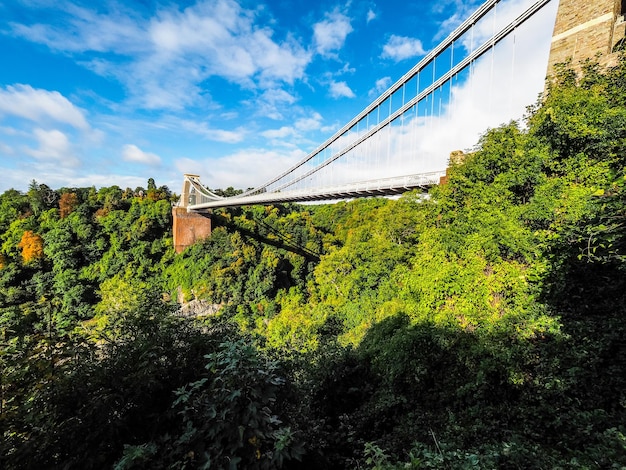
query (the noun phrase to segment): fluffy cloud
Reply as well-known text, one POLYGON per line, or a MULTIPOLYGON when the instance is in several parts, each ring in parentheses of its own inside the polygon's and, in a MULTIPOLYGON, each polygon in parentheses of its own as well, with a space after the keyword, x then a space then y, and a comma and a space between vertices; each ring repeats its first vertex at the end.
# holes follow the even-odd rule
POLYGON ((75 167, 80 164, 79 160, 73 155, 72 149, 67 135, 60 131, 55 129, 52 130, 34 129, 33 134, 39 145, 37 149, 26 149, 25 153, 39 160, 43 160, 54 161, 56 164, 67 167, 75 167))
POLYGON ((158 155, 151 153, 142 151, 140 148, 132 144, 128 144, 123 146, 122 152, 122 156, 125 161, 144 164, 149 165, 157 165, 161 163, 161 159, 158 155))
POLYGON ((202 97, 198 84, 212 76, 220 77, 248 88, 272 88, 277 83, 292 83, 304 76, 304 71, 311 59, 311 54, 290 37, 280 43, 273 39, 274 32, 268 28, 260 28, 254 22, 254 13, 243 9, 236 2, 228 0, 212 0, 197 4, 182 11, 175 10, 163 13, 150 22, 149 39, 154 47, 150 53, 139 56, 133 71, 134 83, 140 90, 151 90, 147 96, 161 97, 144 103, 149 108, 178 108, 195 103, 202 97))
POLYGON ((213 76, 221 77, 249 88, 259 87, 270 88, 276 83, 292 83, 304 76, 304 71, 311 60, 311 53, 289 36, 281 41, 274 39, 274 30, 256 25, 255 11, 243 9, 235 0, 205 0, 181 10, 173 6, 159 10, 157 15, 147 20, 123 14, 123 9, 112 10, 104 14, 67 4, 61 4, 66 21, 55 24, 11 24, 14 34, 65 53, 100 52, 102 56, 82 64, 95 72, 107 77, 115 77, 125 85, 133 100, 133 104, 150 109, 180 109, 207 100, 198 84, 213 76))
POLYGON ((334 98, 340 98, 344 97, 351 98, 355 97, 354 92, 350 88, 345 81, 337 82, 332 80, 329 85, 329 89, 330 95, 334 98))
POLYGON ((315 49, 317 53, 323 55, 330 55, 343 47, 347 36, 353 31, 350 20, 347 16, 337 11, 327 14, 325 19, 313 25, 315 49))
POLYGON ((217 129, 209 127, 205 122, 200 122, 196 121, 173 118, 163 123, 172 129, 176 128, 183 129, 194 133, 212 141, 232 144, 241 142, 247 133, 241 129, 233 130, 217 129))
MULTIPOLYGON (((290 138, 290 141, 302 141, 304 138, 302 133, 319 130, 322 128, 323 117, 318 113, 313 112, 310 117, 302 118, 296 120, 293 126, 286 126, 276 129, 272 129, 262 132, 261 135, 266 138, 272 140, 277 140, 290 138)), ((280 142, 284 145, 286 142, 280 142)))
POLYGON ((309 131, 316 130, 320 129, 322 124, 323 118, 319 113, 313 112, 310 117, 298 119, 295 124, 296 129, 303 131, 309 131))
POLYGON ((296 97, 284 90, 277 88, 270 88, 272 89, 265 90, 256 100, 247 102, 246 104, 253 109, 256 115, 266 117, 275 120, 280 120, 284 119, 283 110, 286 106, 292 105, 297 101, 296 97))
POLYGON ((297 119, 293 126, 284 126, 277 129, 272 129, 262 132, 261 135, 267 139, 274 141, 273 143, 282 147, 289 146, 294 147, 294 143, 303 142, 305 139, 304 135, 308 132, 320 130, 322 126, 323 117, 319 114, 314 112, 308 117, 297 119))
POLYGON ((381 57, 385 59, 390 59, 399 62, 399 61, 426 54, 425 53, 422 43, 419 39, 392 35, 383 47, 383 51, 381 57))
POLYGON ((43 120, 53 121, 70 125, 78 129, 87 130, 89 126, 83 112, 58 92, 32 88, 30 85, 19 84, 14 86, 8 86, 4 89, 0 89, 0 114, 6 114, 23 118, 39 123, 43 120))
POLYGON ((261 135, 269 139, 282 139, 291 136, 295 134, 295 128, 287 126, 284 126, 278 129, 270 129, 261 133, 261 135))
POLYGON ((8 145, 4 144, 5 143, 0 142, 0 154, 11 155, 15 154, 14 153, 14 149, 8 145))
POLYGON ((142 32, 134 21, 118 12, 112 12, 108 15, 101 15, 94 11, 71 4, 67 4, 64 13, 63 27, 52 27, 42 23, 31 25, 16 23, 11 24, 13 32, 17 35, 33 42, 45 44, 52 49, 63 52, 83 52, 88 51, 105 52, 113 50, 119 50, 128 53, 143 49, 140 41, 142 32))
POLYGON ((249 148, 241 150, 229 155, 217 159, 195 160, 184 158, 176 160, 176 166, 181 173, 193 172, 202 175, 202 182, 210 188, 225 188, 231 186, 241 189, 246 189, 250 187, 255 187, 271 179, 276 176, 277 170, 291 167, 305 155, 301 150, 295 150, 284 152, 270 150, 249 148))
POLYGON ((267 27, 261 28, 255 25, 253 12, 242 9, 237 2, 230 0, 213 0, 199 3, 182 11, 174 10, 162 13, 159 17, 152 20, 149 29, 149 38, 155 47, 152 58, 176 62, 181 59, 193 66, 192 71, 200 74, 199 78, 215 75, 242 82, 248 79, 261 78, 291 83, 296 79, 302 77, 304 69, 310 60, 309 54, 295 41, 288 39, 279 43, 272 38, 274 32, 267 27))
POLYGON ((387 76, 379 79, 375 82, 375 87, 369 91, 368 95, 371 97, 377 96, 379 95, 390 87, 392 83, 391 77, 387 76))

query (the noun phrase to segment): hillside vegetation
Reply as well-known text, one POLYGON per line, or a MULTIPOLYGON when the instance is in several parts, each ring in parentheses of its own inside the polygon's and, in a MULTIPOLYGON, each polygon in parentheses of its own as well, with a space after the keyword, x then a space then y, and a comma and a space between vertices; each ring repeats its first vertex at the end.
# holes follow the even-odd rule
POLYGON ((626 457, 626 59, 606 72, 590 61, 581 78, 564 65, 543 99, 529 109, 524 127, 512 123, 486 131, 473 151, 449 170, 449 182, 423 195, 411 192, 396 200, 372 198, 321 206, 257 206, 215 212, 213 236, 176 256, 171 241, 171 193, 150 180, 147 188, 51 188, 33 181, 27 194, 12 190, 0 195, 0 432, 0 467, 7 469, 184 469, 487 468, 519 469, 624 468, 626 457), (201 305, 207 313, 189 317, 179 313, 180 301, 201 305))

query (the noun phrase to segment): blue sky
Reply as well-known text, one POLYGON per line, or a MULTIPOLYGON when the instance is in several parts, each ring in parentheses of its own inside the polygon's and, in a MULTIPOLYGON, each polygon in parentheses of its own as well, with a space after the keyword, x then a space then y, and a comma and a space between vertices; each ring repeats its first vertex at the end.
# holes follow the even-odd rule
MULTIPOLYGON (((12 187, 24 191, 32 179, 55 188, 66 186, 145 186, 149 177, 178 193, 184 172, 199 173, 204 183, 213 188, 257 186, 309 153, 412 67, 483 2, 476 0, 376 0, 321 1, 289 0, 108 1, 32 0, 0 0, 0 192, 12 187)), ((554 17, 548 17, 532 30, 549 38, 554 17)), ((530 105, 539 90, 535 82, 522 97, 530 105)), ((538 77, 545 73, 545 58, 526 66, 538 70, 538 77)), ((512 4, 528 4, 529 0, 507 0, 512 4)), ((468 139, 478 138, 474 129, 468 139)))

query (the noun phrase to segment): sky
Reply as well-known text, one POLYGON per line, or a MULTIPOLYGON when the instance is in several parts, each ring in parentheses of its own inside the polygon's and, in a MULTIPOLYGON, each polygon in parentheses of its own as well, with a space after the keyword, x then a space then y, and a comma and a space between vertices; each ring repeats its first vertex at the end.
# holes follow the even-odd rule
MULTIPOLYGON (((246 188, 258 186, 297 162, 332 135, 425 56, 479 6, 482 0, 318 0, 205 0, 172 2, 147 0, 0 0, 0 192, 13 188, 24 191, 33 179, 54 188, 95 186, 146 187, 149 177, 179 193, 184 173, 197 173, 210 188, 246 188)), ((525 106, 533 103, 542 88, 556 5, 555 1, 513 41, 527 44, 526 49, 502 50, 498 65, 506 76, 515 77, 515 93, 471 99, 462 98, 463 87, 454 90, 459 96, 453 111, 457 121, 442 118, 438 132, 429 131, 429 146, 439 150, 453 129, 459 143, 470 147, 487 127, 520 116, 525 106), (505 109, 496 110, 492 103, 507 103, 505 109), (478 111, 476 101, 492 104, 478 111)), ((526 8, 532 0, 506 0, 510 8, 526 8)), ((494 61, 483 69, 493 78, 494 61)))

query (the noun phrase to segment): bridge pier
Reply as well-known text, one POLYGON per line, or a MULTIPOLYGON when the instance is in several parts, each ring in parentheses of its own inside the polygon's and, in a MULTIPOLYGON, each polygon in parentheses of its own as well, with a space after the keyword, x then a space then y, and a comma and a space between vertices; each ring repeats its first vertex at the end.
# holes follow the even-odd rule
POLYGON ((172 211, 173 217, 173 242, 176 253, 180 253, 186 248, 192 245, 197 241, 205 239, 210 236, 212 226, 210 217, 208 213, 204 214, 195 212, 188 212, 186 208, 182 207, 174 207, 172 211))

